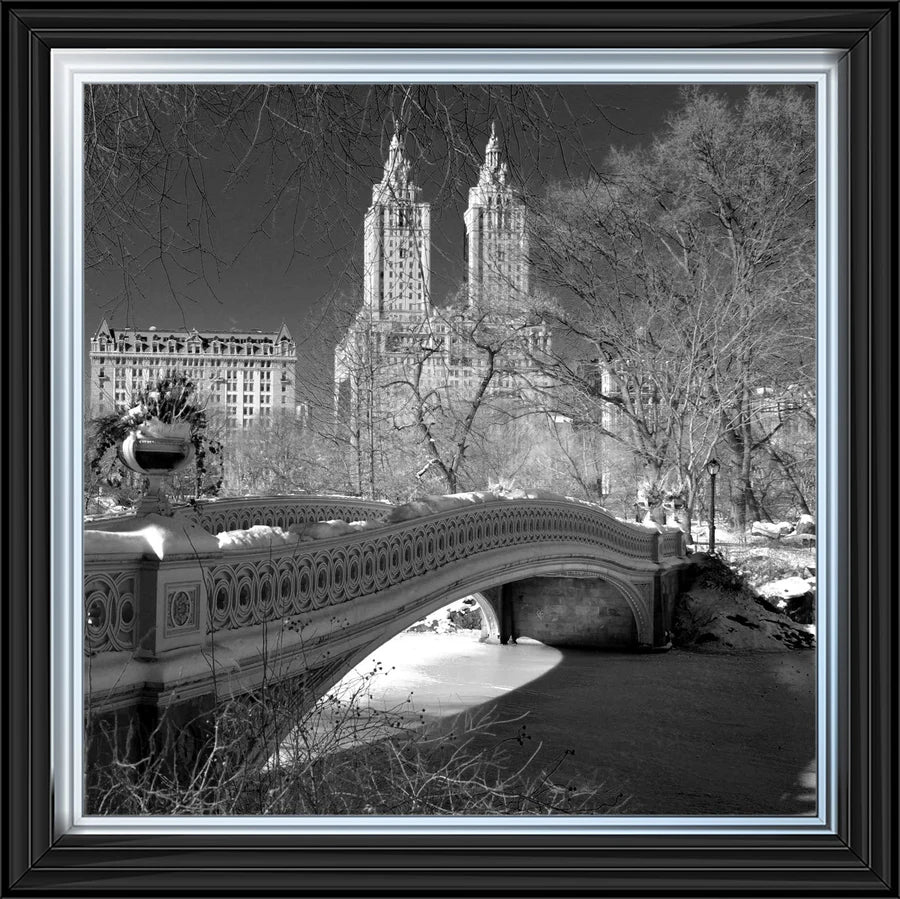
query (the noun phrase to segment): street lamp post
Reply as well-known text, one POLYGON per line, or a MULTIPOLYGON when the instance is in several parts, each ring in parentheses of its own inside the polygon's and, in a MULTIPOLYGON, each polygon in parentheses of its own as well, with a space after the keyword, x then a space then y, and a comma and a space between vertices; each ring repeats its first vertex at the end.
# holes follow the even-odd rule
POLYGON ((715 553, 715 506, 716 484, 716 476, 720 469, 720 464, 714 457, 706 463, 705 468, 710 477, 710 498, 709 521, 709 553, 715 553))

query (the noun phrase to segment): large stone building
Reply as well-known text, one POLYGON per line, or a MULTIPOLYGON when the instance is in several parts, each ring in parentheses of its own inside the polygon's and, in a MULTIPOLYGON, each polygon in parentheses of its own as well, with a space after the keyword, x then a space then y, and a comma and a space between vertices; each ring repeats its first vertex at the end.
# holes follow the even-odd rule
POLYGON ((352 423, 373 415, 373 404, 388 408, 395 418, 407 418, 411 408, 429 391, 469 391, 482 380, 489 364, 496 366, 489 391, 522 397, 540 381, 533 359, 549 351, 549 333, 542 323, 529 323, 526 309, 529 286, 527 221, 525 203, 510 184, 498 137, 493 127, 476 185, 470 189, 466 220, 466 303, 449 313, 435 305, 431 291, 430 244, 430 204, 421 200, 421 188, 413 182, 412 168, 399 130, 393 137, 381 182, 373 186, 372 203, 365 216, 363 303, 335 351, 335 405, 339 418, 352 423), (500 351, 493 357, 478 348, 479 338, 490 327, 499 335, 500 351))
POLYGON ((187 375, 198 385, 200 399, 213 414, 219 414, 228 427, 247 428, 258 422, 264 423, 280 412, 294 415, 296 408, 296 345, 286 325, 277 332, 247 331, 201 332, 194 330, 112 328, 105 318, 91 340, 90 361, 89 410, 92 417, 127 408, 136 389, 160 377, 176 372, 187 375))

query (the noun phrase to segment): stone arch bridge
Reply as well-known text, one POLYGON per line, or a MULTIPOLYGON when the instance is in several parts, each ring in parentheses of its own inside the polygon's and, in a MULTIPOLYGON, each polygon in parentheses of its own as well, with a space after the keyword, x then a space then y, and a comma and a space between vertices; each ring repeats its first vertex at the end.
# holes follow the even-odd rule
POLYGON ((686 563, 683 533, 676 529, 655 530, 617 520, 594 505, 559 499, 503 499, 480 493, 472 502, 448 498, 450 508, 403 516, 404 507, 335 497, 288 497, 215 501, 194 513, 93 522, 86 526, 84 576, 85 703, 91 715, 140 720, 150 730, 165 709, 176 724, 206 713, 218 701, 275 684, 299 684, 307 697, 320 696, 349 670, 404 628, 455 599, 476 594, 485 610, 491 636, 502 642, 528 635, 549 644, 650 650, 667 648, 679 575, 686 563), (331 523, 282 542, 253 539, 253 525, 276 525, 288 530, 332 519, 357 522, 354 526, 331 523), (222 546, 214 534, 242 529, 244 538, 222 546))

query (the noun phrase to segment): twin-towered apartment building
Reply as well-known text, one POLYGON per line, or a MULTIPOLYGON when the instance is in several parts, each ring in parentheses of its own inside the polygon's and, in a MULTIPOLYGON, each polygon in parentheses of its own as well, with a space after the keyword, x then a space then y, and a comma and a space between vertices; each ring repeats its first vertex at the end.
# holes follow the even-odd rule
MULTIPOLYGON (((419 390, 472 387, 485 374, 486 354, 479 352, 471 336, 487 311, 513 329, 512 319, 520 314, 529 291, 528 238, 525 203, 511 184, 498 137, 493 126, 476 184, 471 187, 464 217, 466 236, 465 263, 465 302, 472 313, 448 316, 435 306, 431 290, 431 251, 430 204, 421 198, 421 189, 415 182, 401 132, 394 133, 381 182, 373 186, 371 205, 365 215, 364 242, 363 303, 335 351, 335 403, 340 417, 358 420, 374 391, 378 402, 393 404, 394 411, 402 415, 403 389, 388 391, 385 386, 415 379, 419 390)), ((497 373, 491 383, 491 391, 523 392, 535 380, 531 358, 549 349, 549 333, 543 325, 521 321, 503 351, 497 373)))
MULTIPOLYGON (((359 403, 365 377, 370 389, 384 384, 419 359, 422 388, 466 387, 482 376, 484 361, 466 337, 466 317, 448 320, 437 311, 431 292, 431 241, 430 204, 421 198, 421 189, 415 182, 401 132, 393 136, 381 181, 372 188, 372 201, 364 220, 363 304, 335 351, 336 410, 348 416, 359 403)), ((104 319, 91 341, 89 406, 92 417, 126 407, 136 387, 171 371, 184 372, 198 382, 211 410, 218 411, 229 425, 243 428, 296 408, 296 345, 285 324, 278 332, 114 328, 104 319)), ((499 140, 493 127, 476 184, 470 188, 468 206, 464 215, 466 234, 465 267, 467 300, 473 310, 489 305, 509 313, 529 291, 528 242, 525 204, 510 183, 499 140)), ((502 369, 492 382, 492 390, 521 391, 529 356, 548 350, 549 334, 544 326, 523 324, 516 332, 516 346, 505 349, 502 369)))

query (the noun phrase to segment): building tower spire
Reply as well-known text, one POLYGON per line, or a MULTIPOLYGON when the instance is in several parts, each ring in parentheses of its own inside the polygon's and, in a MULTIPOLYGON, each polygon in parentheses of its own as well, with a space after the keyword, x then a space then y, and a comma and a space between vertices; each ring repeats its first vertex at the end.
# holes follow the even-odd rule
POLYGON ((491 122, 491 134, 485 149, 485 158, 479 173, 479 185, 495 184, 504 186, 507 180, 508 170, 506 163, 502 161, 502 151, 500 141, 497 136, 495 122, 491 122))
POLYGON ((405 140, 400 128, 399 122, 395 118, 394 125, 394 132, 389 146, 388 157, 384 165, 384 172, 381 184, 385 186, 391 186, 402 189, 408 188, 410 184, 411 170, 411 164, 405 150, 405 140))
POLYGON ((412 164, 406 152, 405 137, 399 122, 395 118, 393 135, 391 139, 381 181, 373 186, 372 203, 366 214, 364 228, 364 306, 378 315, 427 316, 430 300, 430 205, 419 200, 420 189, 413 180, 412 164))
POLYGON ((493 302, 515 302, 517 297, 526 293, 529 285, 524 203, 509 184, 507 163, 503 159, 502 147, 495 125, 492 121, 490 136, 485 149, 484 161, 480 168, 477 184, 469 189, 469 204, 465 214, 468 281, 470 302, 476 302, 490 295, 493 302))

